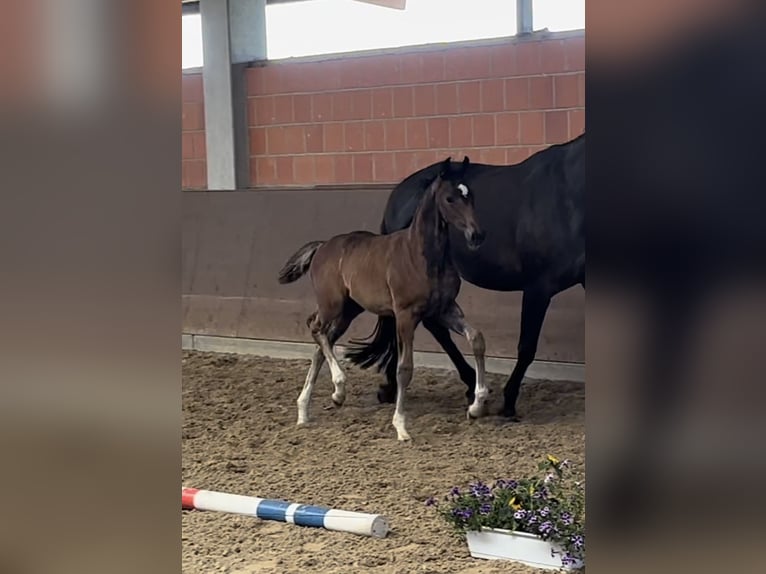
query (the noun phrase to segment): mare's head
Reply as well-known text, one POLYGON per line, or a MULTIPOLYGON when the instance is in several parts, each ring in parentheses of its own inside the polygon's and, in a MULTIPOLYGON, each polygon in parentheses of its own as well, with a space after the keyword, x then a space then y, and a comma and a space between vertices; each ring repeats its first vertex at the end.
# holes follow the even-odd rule
POLYGON ((451 156, 447 158, 441 165, 439 174, 431 185, 431 190, 434 194, 436 204, 442 218, 448 223, 463 232, 469 248, 473 250, 478 249, 484 240, 485 234, 478 224, 474 209, 474 201, 473 194, 463 180, 464 175, 470 159, 466 156, 459 168, 452 168, 451 156))

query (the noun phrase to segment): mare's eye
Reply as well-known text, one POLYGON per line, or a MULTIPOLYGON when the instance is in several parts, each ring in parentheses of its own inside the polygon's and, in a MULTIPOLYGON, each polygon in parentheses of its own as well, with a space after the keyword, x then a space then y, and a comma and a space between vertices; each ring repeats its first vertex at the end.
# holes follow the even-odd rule
POLYGON ((447 203, 454 203, 455 200, 456 199, 451 196, 450 196, 446 198, 447 203))

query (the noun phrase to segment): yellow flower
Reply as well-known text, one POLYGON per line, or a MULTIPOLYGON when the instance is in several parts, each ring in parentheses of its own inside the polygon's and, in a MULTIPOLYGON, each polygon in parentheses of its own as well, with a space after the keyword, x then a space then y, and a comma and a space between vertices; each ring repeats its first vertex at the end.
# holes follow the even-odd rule
POLYGON ((556 465, 560 464, 559 463, 559 459, 554 456, 549 454, 548 456, 547 454, 547 460, 553 464, 556 465))
POLYGON ((529 493, 531 496, 534 492, 534 487, 531 485, 530 485, 529 489, 529 493))
POLYGON ((512 497, 509 501, 509 506, 510 506, 515 510, 519 510, 523 507, 519 504, 516 504, 515 501, 516 501, 516 497, 512 497))

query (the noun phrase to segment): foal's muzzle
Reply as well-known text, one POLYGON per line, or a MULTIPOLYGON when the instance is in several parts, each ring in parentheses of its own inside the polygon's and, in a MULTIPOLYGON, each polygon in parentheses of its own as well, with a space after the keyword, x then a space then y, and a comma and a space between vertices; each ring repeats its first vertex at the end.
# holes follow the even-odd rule
POLYGON ((466 230, 465 235, 469 249, 474 250, 478 249, 483 243, 485 238, 485 234, 483 231, 476 229, 466 230))

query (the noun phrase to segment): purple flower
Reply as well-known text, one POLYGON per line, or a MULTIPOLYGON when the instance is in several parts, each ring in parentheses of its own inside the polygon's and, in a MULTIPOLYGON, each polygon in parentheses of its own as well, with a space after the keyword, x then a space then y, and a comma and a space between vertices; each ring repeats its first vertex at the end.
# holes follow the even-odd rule
POLYGON ((555 477, 553 474, 547 474, 544 480, 545 485, 553 481, 555 477))
POLYGON ((541 534, 546 535, 550 533, 553 529, 553 525, 551 521, 544 521, 538 528, 538 530, 541 534))
POLYGON ((480 481, 470 486, 470 492, 474 497, 481 498, 486 497, 491 495, 491 489, 486 485, 480 481))
POLYGON ((584 545, 584 540, 582 536, 580 535, 573 535, 570 539, 576 549, 581 549, 584 545))
POLYGON ((537 517, 530 513, 530 515, 528 521, 530 525, 537 523, 538 519, 537 517))
POLYGON ((460 496, 460 491, 459 487, 455 486, 450 491, 450 495, 452 495, 454 497, 460 496))
POLYGON ((525 518, 527 513, 524 509, 516 511, 513 515, 515 519, 520 520, 525 518))
POLYGON ((572 525, 574 521, 573 517, 570 513, 565 511, 561 515, 561 517, 563 524, 568 525, 572 525))
POLYGON ((466 520, 470 519, 473 515, 473 510, 469 508, 467 508, 462 511, 461 516, 462 518, 466 520))
POLYGON ((518 485, 517 481, 513 480, 509 480, 507 483, 507 487, 511 489, 516 489, 518 485))
POLYGON ((437 503, 436 499, 434 497, 430 497, 425 501, 425 505, 430 507, 431 506, 435 506, 437 503))
POLYGON ((572 555, 568 553, 567 553, 562 557, 561 561, 563 566, 570 566, 574 565, 576 561, 572 555))
POLYGON ((484 503, 480 508, 479 512, 483 515, 487 515, 491 512, 492 508, 492 504, 484 503))

